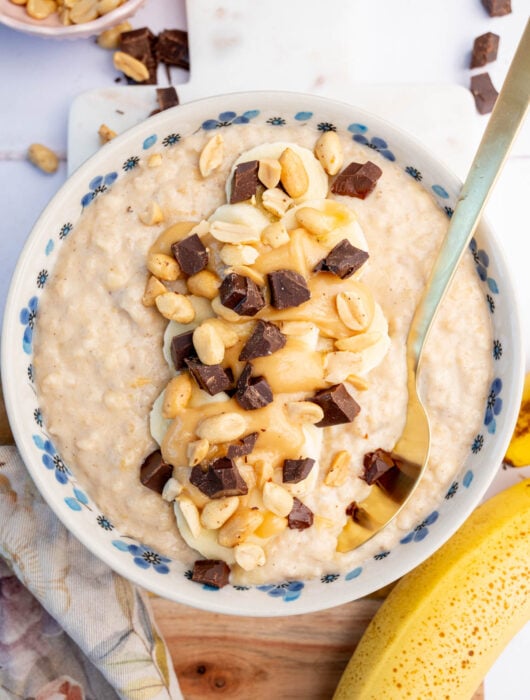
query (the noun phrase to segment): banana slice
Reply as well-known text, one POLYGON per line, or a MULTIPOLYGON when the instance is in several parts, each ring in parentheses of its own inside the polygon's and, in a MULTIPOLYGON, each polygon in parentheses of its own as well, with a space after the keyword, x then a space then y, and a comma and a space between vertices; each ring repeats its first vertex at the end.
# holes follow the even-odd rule
POLYGON ((164 389, 155 401, 150 413, 150 431, 153 438, 157 443, 159 445, 161 445, 164 437, 172 421, 168 419, 163 418, 162 413, 162 408, 164 399, 165 389, 164 389))
POLYGON ((294 200, 296 204, 310 200, 325 198, 328 192, 328 177, 320 163, 315 157, 312 151, 308 149, 289 142, 276 142, 257 146, 245 152, 237 158, 228 177, 226 187, 227 199, 230 200, 231 187, 232 179, 235 168, 239 163, 255 160, 273 159, 277 160, 285 149, 289 148, 299 155, 302 161, 307 173, 309 181, 309 186, 306 192, 300 197, 294 200))
POLYGON ((261 232, 266 226, 270 224, 270 220, 262 211, 251 204, 244 202, 222 205, 217 208, 208 219, 209 223, 216 222, 222 222, 234 224, 247 227, 252 230, 256 231, 258 240, 261 232))
POLYGON ((164 334, 163 349, 163 354, 167 363, 172 370, 174 369, 171 357, 171 342, 174 336, 178 335, 187 331, 193 330, 204 321, 215 316, 208 299, 192 295, 187 296, 195 310, 195 317, 193 321, 186 324, 170 321, 167 326, 164 334))
POLYGON ((505 456, 504 461, 511 466, 516 467, 522 467, 530 465, 530 372, 525 377, 524 389, 520 411, 515 429, 505 456))

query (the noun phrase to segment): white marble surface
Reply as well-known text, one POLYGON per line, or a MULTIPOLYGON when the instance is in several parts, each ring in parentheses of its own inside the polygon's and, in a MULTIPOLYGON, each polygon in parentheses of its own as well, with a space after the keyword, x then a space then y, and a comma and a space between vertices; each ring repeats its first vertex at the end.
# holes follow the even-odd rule
MULTIPOLYGON (((146 24, 155 30, 189 25, 192 73, 174 70, 171 77, 183 102, 213 94, 250 89, 283 89, 320 94, 355 103, 368 99, 368 106, 412 131, 462 175, 488 118, 477 115, 463 89, 456 99, 444 97, 446 91, 454 97, 456 86, 467 88, 472 73, 467 67, 474 37, 489 30, 501 36, 499 59, 486 68, 499 89, 530 12, 530 0, 512 0, 513 13, 503 18, 489 18, 479 0, 446 0, 439 2, 420 0, 347 0, 268 0, 267 4, 242 0, 189 0, 187 20, 184 0, 148 0, 131 22, 135 28, 146 24)), ((69 110, 74 98, 88 90, 118 87, 110 53, 99 48, 92 40, 56 41, 23 35, 0 25, 0 104, 2 108, 0 139, 0 324, 11 273, 33 222, 66 177, 67 129, 69 110), (60 152, 63 159, 58 174, 45 176, 24 160, 28 144, 39 140, 60 152)), ((516 144, 486 211, 503 245, 520 299, 526 338, 527 366, 530 370, 530 289, 527 199, 530 182, 530 123, 516 144)), ((499 659, 486 680, 486 700, 527 700, 530 696, 524 663, 530 647, 530 630, 528 625, 499 659)), ((167 84, 167 75, 161 68, 158 82, 167 84)), ((114 125, 119 132, 125 125, 114 125)))

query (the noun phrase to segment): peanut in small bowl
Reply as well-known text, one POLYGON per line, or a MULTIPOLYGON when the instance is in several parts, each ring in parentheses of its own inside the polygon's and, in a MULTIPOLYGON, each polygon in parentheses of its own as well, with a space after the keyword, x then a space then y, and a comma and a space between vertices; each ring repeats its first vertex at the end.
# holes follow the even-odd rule
POLYGON ((69 7, 63 1, 47 0, 0 0, 0 23, 18 31, 50 38, 85 38, 97 35, 131 16, 141 7, 145 0, 76 0, 68 2, 69 7))

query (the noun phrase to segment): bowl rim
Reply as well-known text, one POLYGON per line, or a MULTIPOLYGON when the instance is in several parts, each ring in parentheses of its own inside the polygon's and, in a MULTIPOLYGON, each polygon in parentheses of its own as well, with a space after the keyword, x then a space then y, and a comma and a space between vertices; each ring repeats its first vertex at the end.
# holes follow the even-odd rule
POLYGON ((89 22, 78 24, 52 26, 40 23, 39 20, 31 21, 26 21, 5 13, 0 6, 0 23, 10 28, 27 34, 39 36, 45 38, 56 38, 81 39, 96 35, 114 26, 132 15, 144 4, 145 0, 126 0, 123 4, 111 11, 89 22))
MULTIPOLYGON (((177 591, 177 595, 170 595, 163 581, 146 583, 142 578, 142 570, 131 567, 128 560, 110 557, 82 526, 67 517, 68 513, 55 507, 48 501, 49 481, 33 464, 28 445, 30 440, 22 415, 18 414, 16 382, 9 371, 14 359, 14 343, 8 339, 9 327, 16 317, 17 309, 14 302, 24 284, 22 273, 25 260, 42 236, 48 220, 63 201, 67 202, 72 188, 98 171, 93 165, 109 157, 133 136, 141 136, 148 122, 154 132, 172 116, 183 115, 203 106, 227 106, 231 99, 253 99, 268 108, 283 100, 305 100, 316 110, 350 110, 358 118, 367 118, 369 125, 381 126, 411 146, 434 169, 443 173, 446 183, 459 189, 462 183, 452 171, 418 140, 399 127, 373 113, 346 102, 299 92, 266 90, 229 93, 203 98, 175 107, 130 128, 84 162, 66 181, 50 201, 36 221, 19 257, 10 283, 1 338, 1 369, 7 413, 16 443, 28 471, 44 500, 70 532, 93 554, 128 580, 174 601, 217 613, 269 617, 301 614, 331 608, 366 595, 376 589, 363 590, 363 583, 359 580, 360 594, 331 596, 315 605, 314 595, 303 597, 294 605, 268 608, 266 600, 260 607, 238 609, 238 602, 226 605, 226 600, 218 596, 195 596, 184 590, 177 591)), ((510 393, 503 408, 505 425, 515 426, 519 408, 524 376, 524 357, 520 319, 520 308, 510 275, 504 274, 503 279, 503 294, 514 303, 514 310, 509 319, 510 332, 513 339, 510 393)), ((378 588, 398 579, 432 554, 451 536, 478 505, 495 475, 495 469, 491 467, 488 477, 474 493, 474 499, 468 498, 441 533, 432 533, 430 552, 416 559, 412 565, 404 558, 396 558, 391 573, 382 571, 378 588)), ((493 230, 486 220, 482 219, 481 231, 486 237, 501 272, 509 272, 506 259, 493 230)), ((512 433, 506 429, 502 437, 498 435, 488 460, 500 465, 512 433)))

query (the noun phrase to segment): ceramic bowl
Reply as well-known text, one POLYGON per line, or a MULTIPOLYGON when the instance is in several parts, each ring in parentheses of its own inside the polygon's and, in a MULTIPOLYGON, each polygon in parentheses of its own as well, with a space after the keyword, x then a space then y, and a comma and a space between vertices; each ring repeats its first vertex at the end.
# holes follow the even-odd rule
POLYGON ((421 183, 450 218, 461 183, 408 135, 373 115, 349 105, 302 94, 258 92, 208 98, 163 112, 121 135, 81 166, 69 179, 42 214, 26 244, 14 274, 7 303, 3 333, 2 375, 9 417, 16 441, 29 471, 46 501, 70 531, 97 556, 125 577, 162 596, 197 607, 225 613, 264 616, 284 615, 320 610, 362 597, 399 578, 434 552, 457 529, 481 499, 501 463, 516 420, 521 393, 523 373, 522 345, 510 275, 489 227, 483 223, 470 246, 493 327, 492 365, 494 373, 482 423, 469 447, 467 458, 434 511, 427 513, 393 549, 366 558, 352 570, 306 581, 292 580, 273 585, 250 587, 225 586, 220 591, 191 582, 189 569, 119 532, 89 497, 56 451, 43 423, 34 385, 32 358, 32 335, 41 295, 66 237, 75 235, 75 225, 84 209, 153 152, 177 148, 182 139, 199 129, 215 131, 238 128, 238 124, 267 122, 276 126, 280 140, 283 124, 295 125, 318 134, 333 129, 366 146, 367 160, 374 149, 421 183))
POLYGON ((98 35, 105 30, 126 20, 138 11, 146 0, 127 0, 116 9, 90 22, 65 26, 60 21, 57 13, 54 13, 44 20, 37 20, 30 17, 23 5, 17 5, 8 0, 0 0, 0 22, 13 29, 26 33, 38 35, 43 37, 60 39, 67 38, 73 39, 90 37, 98 35))

